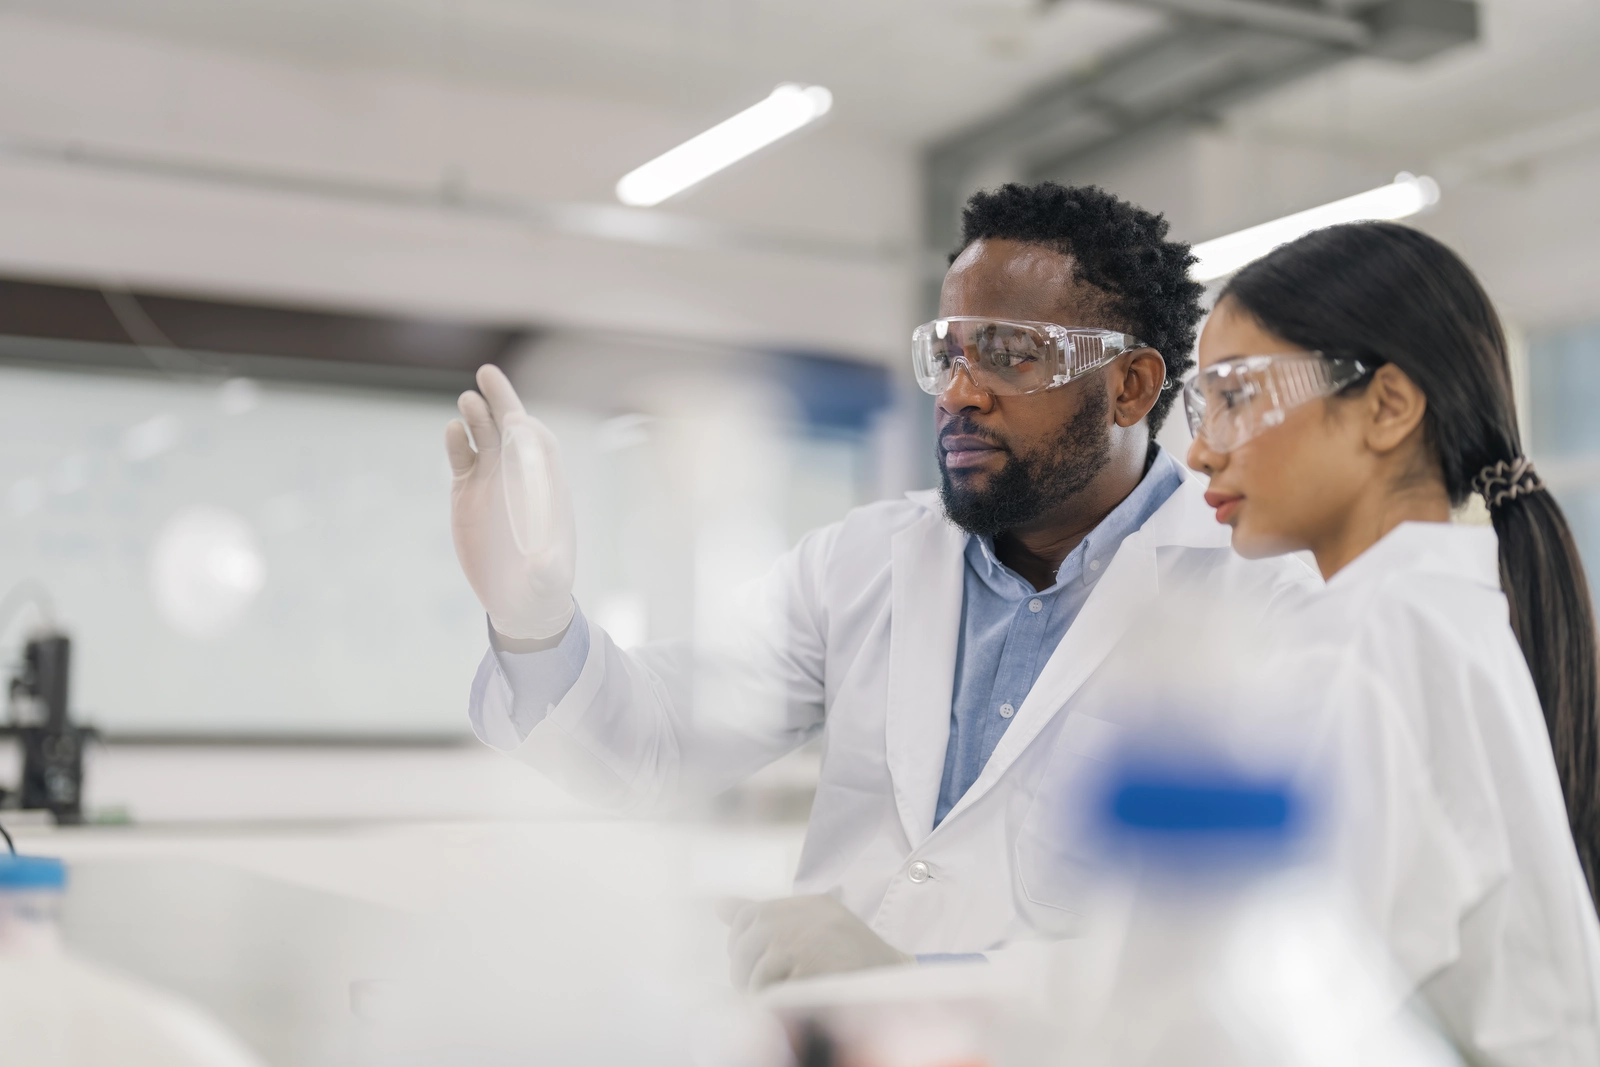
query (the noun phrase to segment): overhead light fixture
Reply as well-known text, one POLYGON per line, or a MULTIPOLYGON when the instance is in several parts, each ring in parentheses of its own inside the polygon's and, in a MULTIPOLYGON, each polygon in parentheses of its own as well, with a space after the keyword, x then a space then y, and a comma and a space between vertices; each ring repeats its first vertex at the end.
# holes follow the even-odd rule
POLYGON ((1195 245, 1192 250, 1198 261, 1190 270, 1191 279, 1204 282, 1228 275, 1276 248, 1317 229, 1348 222, 1401 219, 1413 215, 1438 202, 1440 195, 1439 185, 1430 177, 1418 177, 1402 171, 1393 183, 1195 245))
POLYGON ((643 207, 656 205, 745 157, 820 118, 830 110, 833 96, 826 87, 779 84, 768 97, 626 174, 616 185, 617 198, 624 204, 643 207))

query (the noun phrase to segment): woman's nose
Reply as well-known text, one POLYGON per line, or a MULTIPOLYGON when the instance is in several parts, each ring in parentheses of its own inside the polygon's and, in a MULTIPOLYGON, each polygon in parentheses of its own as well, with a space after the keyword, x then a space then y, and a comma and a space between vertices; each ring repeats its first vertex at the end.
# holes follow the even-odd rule
POLYGON ((1186 461, 1190 468, 1211 477, 1226 464, 1226 454, 1217 452, 1208 446, 1202 432, 1193 439, 1187 453, 1186 461))

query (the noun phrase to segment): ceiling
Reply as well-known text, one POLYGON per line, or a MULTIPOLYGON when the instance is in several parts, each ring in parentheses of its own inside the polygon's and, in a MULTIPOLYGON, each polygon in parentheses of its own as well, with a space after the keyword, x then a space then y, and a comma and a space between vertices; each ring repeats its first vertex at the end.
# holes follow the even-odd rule
POLYGON ((1595 0, 1478 0, 1484 18, 1480 43, 1443 54, 1416 67, 1366 59, 1350 61, 1239 108, 1229 121, 1264 135, 1275 133, 1354 149, 1405 150, 1433 160, 1539 124, 1600 107, 1600 3, 1595 0))
MULTIPOLYGON (((685 128, 723 117, 787 80, 822 83, 835 93, 833 123, 894 145, 926 145, 983 122, 1054 82, 1173 24, 1144 5, 1174 0, 211 0, 6 0, 5 9, 319 67, 352 68, 660 108, 685 128)), ((1480 40, 1415 64, 1353 58, 1196 121, 1213 127, 1211 155, 1180 156, 1152 181, 1126 171, 1106 180, 1141 203, 1167 211, 1179 236, 1197 240, 1368 187, 1403 168, 1430 172, 1446 185, 1445 205, 1426 223, 1469 252, 1528 322, 1571 320, 1599 308, 1586 280, 1561 277, 1592 271, 1590 250, 1600 235, 1600 204, 1584 193, 1600 176, 1600 0, 1478 0, 1483 20, 1480 40)), ((757 160, 719 186, 721 199, 774 175, 757 160)), ((1370 0, 1322 0, 1325 9, 1357 8, 1370 0)), ((751 195, 755 215, 771 211, 763 190, 751 195)), ((1316 0, 1278 0, 1306 8, 1316 0)))
MULTIPOLYGON (((779 80, 825 83, 835 93, 837 122, 898 141, 929 142, 1003 109, 1037 87, 1168 25, 1167 18, 1142 6, 1111 0, 344 0, 10 0, 6 7, 306 63, 364 67, 453 80, 660 105, 716 117, 761 97, 779 80)), ((1233 118, 1260 133, 1312 139, 1327 145, 1402 147, 1430 157, 1528 124, 1600 104, 1600 3, 1595 0, 1478 0, 1485 20, 1481 43, 1416 66, 1373 60, 1355 60, 1241 108, 1233 118)), ((1367 0, 1324 0, 1326 9, 1354 8, 1367 0)))
POLYGON ((1000 108, 1042 81, 1079 66, 1165 24, 1162 14, 1104 0, 434 0, 9 0, 8 9, 80 20, 310 63, 366 66, 408 73, 638 102, 647 101, 717 117, 761 97, 781 80, 825 84, 835 93, 837 121, 900 140, 924 141, 1000 108))

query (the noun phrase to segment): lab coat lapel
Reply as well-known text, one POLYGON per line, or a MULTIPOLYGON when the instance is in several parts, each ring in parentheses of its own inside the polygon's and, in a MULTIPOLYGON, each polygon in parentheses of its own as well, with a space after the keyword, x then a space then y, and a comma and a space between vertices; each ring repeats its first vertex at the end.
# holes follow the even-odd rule
POLYGON ((1224 547, 1229 544, 1230 530, 1213 522, 1201 496, 1205 488, 1192 478, 1188 478, 1143 527, 1126 538, 1070 628, 1057 646, 980 775, 941 825, 946 825, 985 794, 1076 693, 1117 645, 1137 618, 1157 599, 1159 588, 1156 548, 1165 546, 1224 547))
POLYGON ((892 540, 892 606, 885 748, 896 804, 908 840, 914 849, 931 832, 949 736, 953 682, 961 613, 966 535, 946 522, 936 502, 929 502, 930 509, 921 519, 897 533, 892 540))

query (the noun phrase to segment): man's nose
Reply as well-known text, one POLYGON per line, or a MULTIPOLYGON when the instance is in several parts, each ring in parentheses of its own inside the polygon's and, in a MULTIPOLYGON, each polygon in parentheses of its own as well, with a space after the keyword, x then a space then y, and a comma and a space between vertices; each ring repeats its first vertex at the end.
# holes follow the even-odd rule
POLYGON ((993 395, 975 383, 966 360, 957 360, 950 381, 938 398, 938 406, 948 414, 954 415, 966 411, 988 412, 993 406, 993 395))

